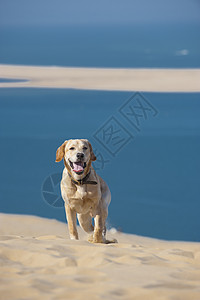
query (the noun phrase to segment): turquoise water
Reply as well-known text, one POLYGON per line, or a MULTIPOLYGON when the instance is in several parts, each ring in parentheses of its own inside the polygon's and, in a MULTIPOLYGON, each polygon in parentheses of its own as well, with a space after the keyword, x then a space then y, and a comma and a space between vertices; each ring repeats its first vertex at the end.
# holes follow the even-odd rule
POLYGON ((0 137, 1 141, 0 154, 1 159, 0 184, 1 199, 0 204, 0 211, 7 213, 32 214, 65 221, 64 209, 50 206, 42 197, 42 188, 45 178, 52 174, 61 172, 63 168, 63 163, 55 163, 55 153, 57 148, 65 139, 74 138, 88 138, 97 152, 102 154, 106 162, 104 166, 98 160, 94 166, 109 185, 112 193, 112 201, 109 212, 108 226, 113 226, 127 232, 153 237, 168 239, 200 241, 199 229, 200 225, 199 213, 200 209, 200 161, 199 157, 200 149, 200 121, 199 117, 200 105, 200 93, 142 93, 147 101, 146 106, 153 109, 147 112, 147 118, 141 117, 139 121, 139 130, 121 114, 121 110, 134 93, 53 89, 0 89, 0 137), (108 121, 113 122, 115 119, 126 131, 126 137, 131 137, 127 143, 122 146, 120 150, 99 142, 101 128, 108 121))

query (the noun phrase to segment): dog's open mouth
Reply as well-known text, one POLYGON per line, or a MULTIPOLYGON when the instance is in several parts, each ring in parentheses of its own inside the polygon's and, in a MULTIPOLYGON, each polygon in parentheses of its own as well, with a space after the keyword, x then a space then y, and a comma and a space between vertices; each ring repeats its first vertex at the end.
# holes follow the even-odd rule
POLYGON ((84 171, 85 166, 86 168, 86 163, 82 161, 72 162, 69 160, 70 165, 73 171, 78 174, 82 174, 84 171))

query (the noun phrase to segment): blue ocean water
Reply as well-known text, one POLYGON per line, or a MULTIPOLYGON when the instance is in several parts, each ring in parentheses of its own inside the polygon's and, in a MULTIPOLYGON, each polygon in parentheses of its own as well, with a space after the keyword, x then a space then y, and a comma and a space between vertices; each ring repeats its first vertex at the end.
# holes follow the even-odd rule
MULTIPOLYGON (((64 140, 71 138, 89 138, 97 154, 100 153, 104 159, 104 166, 99 156, 95 166, 98 172, 106 181, 111 189, 112 199, 109 211, 108 226, 113 226, 126 232, 147 236, 168 239, 192 241, 200 241, 199 229, 200 225, 199 213, 200 209, 200 121, 199 117, 200 105, 200 93, 148 93, 138 94, 139 97, 144 97, 146 105, 146 117, 142 110, 138 111, 141 116, 138 124, 133 125, 121 112, 134 94, 129 92, 112 92, 57 89, 0 89, 0 138, 1 142, 0 153, 1 160, 0 183, 1 200, 0 205, 0 211, 7 213, 31 214, 65 221, 64 207, 56 208, 48 204, 42 197, 42 187, 45 180, 49 175, 62 172, 63 163, 55 163, 55 156, 56 150, 64 140), (102 127, 115 121, 124 130, 120 140, 109 147, 108 140, 99 141, 102 127), (132 136, 127 143, 124 142, 128 136, 132 136)), ((106 134, 110 132, 103 130, 106 134)))
MULTIPOLYGON (((0 211, 7 213, 32 214, 65 221, 64 207, 56 208, 48 204, 43 197, 42 190, 46 178, 53 174, 60 174, 63 168, 63 163, 55 164, 55 151, 63 141, 70 138, 89 138, 98 156, 94 166, 109 185, 112 193, 112 201, 109 212, 108 224, 126 232, 147 236, 168 239, 200 241, 199 229, 200 225, 199 211, 200 207, 200 155, 200 121, 199 117, 200 105, 200 93, 149 93, 137 94, 147 109, 143 111, 137 107, 138 116, 134 119, 127 114, 127 110, 134 103, 129 100, 135 93, 121 92, 89 91, 57 89, 19 89, 0 89, 0 155, 1 159, 0 182, 1 199, 0 204, 0 211), (108 134, 116 126, 115 140, 108 134)), ((88 67, 139 68, 200 68, 200 31, 197 25, 172 24, 159 26, 153 25, 118 26, 44 27, 0 27, 0 64, 46 65, 88 67)), ((8 82, 5 78, 0 82, 8 82)))
POLYGON ((13 64, 38 65, 77 66, 89 67, 138 68, 196 68, 200 67, 200 29, 198 24, 173 24, 147 25, 102 26, 92 26, 86 25, 80 26, 28 27, 22 27, 18 26, 12 27, 0 27, 0 63, 13 64))
POLYGON ((0 83, 9 83, 18 82, 16 83, 21 82, 26 82, 27 80, 13 79, 4 78, 0 78, 0 83))

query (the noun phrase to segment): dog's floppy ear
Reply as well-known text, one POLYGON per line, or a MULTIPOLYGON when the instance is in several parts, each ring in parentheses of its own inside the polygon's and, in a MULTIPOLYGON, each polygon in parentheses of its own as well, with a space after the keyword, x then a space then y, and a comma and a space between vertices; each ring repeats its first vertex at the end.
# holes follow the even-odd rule
POLYGON ((95 161, 96 159, 96 157, 93 152, 92 145, 91 146, 90 142, 88 142, 90 150, 90 157, 92 161, 95 161))
POLYGON ((67 143, 67 141, 66 141, 57 149, 56 154, 56 162, 60 162, 63 158, 65 153, 64 154, 65 147, 67 143))

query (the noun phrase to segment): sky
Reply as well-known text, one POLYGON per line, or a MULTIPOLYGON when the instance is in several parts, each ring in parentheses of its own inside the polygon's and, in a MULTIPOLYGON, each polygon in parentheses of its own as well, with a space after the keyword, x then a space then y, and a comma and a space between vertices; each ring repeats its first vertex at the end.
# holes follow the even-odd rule
POLYGON ((53 25, 100 24, 117 24, 121 25, 126 24, 136 24, 140 23, 145 24, 174 23, 195 23, 200 24, 200 0, 100 0, 19 0, 0 0, 0 27, 11 25, 17 26, 18 25, 26 26, 31 25, 42 25, 46 26, 53 25))

